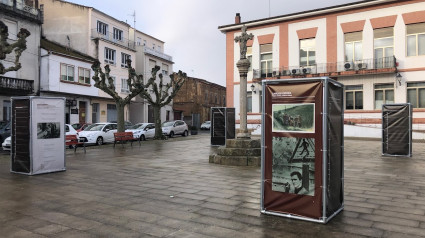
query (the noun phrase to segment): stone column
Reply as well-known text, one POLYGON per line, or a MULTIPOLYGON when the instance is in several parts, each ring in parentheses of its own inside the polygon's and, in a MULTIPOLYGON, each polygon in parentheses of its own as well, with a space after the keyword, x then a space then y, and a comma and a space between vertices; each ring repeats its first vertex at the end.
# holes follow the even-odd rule
POLYGON ((236 64, 239 71, 240 79, 240 127, 236 135, 237 139, 250 139, 251 137, 249 131, 248 133, 247 124, 247 76, 248 70, 250 66, 250 62, 249 60, 245 58, 246 59, 240 59, 236 64))

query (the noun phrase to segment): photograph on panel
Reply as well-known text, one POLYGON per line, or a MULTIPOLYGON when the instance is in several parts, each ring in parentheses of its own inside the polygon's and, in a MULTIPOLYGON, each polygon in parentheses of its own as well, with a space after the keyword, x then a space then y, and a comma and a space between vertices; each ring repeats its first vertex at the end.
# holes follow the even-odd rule
POLYGON ((272 104, 272 126, 273 124, 272 132, 289 132, 310 133, 314 133, 315 127, 315 103, 305 103, 303 104, 272 104))
POLYGON ((60 138, 60 123, 58 122, 50 122, 48 123, 37 123, 37 139, 45 139, 60 138))
POLYGON ((272 170, 272 189, 273 191, 304 195, 314 196, 315 176, 315 142, 314 138, 275 137, 274 137, 273 138, 273 146, 272 153, 273 151, 272 170))

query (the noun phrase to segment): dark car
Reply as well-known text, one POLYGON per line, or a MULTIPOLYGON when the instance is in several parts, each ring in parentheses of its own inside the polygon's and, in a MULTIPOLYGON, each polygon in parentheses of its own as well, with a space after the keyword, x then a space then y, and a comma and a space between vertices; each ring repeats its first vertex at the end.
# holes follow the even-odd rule
POLYGON ((8 122, 4 124, 2 124, 4 125, 0 127, 0 144, 3 143, 4 140, 11 135, 11 124, 12 123, 8 122))

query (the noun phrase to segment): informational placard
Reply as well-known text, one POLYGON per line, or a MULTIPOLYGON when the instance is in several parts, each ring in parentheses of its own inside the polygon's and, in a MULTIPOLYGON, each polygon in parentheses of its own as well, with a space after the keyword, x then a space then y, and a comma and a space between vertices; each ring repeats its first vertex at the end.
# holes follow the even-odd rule
POLYGON ((211 130, 210 128, 211 134, 211 145, 226 145, 226 139, 235 139, 235 112, 234 108, 212 107, 211 110, 211 130))
POLYGON ((384 104, 382 107, 382 154, 386 156, 401 156, 412 157, 412 109, 410 103, 406 103, 404 104, 384 104))
POLYGON ((264 113, 262 119, 262 185, 261 208, 262 213, 324 223, 343 209, 343 146, 343 88, 341 84, 328 78, 313 78, 311 79, 299 79, 271 80, 263 81, 263 103, 264 113))
POLYGON ((60 171, 65 170, 65 98, 33 97, 12 97, 12 129, 14 132, 12 135, 11 172, 21 173, 30 175, 60 171))

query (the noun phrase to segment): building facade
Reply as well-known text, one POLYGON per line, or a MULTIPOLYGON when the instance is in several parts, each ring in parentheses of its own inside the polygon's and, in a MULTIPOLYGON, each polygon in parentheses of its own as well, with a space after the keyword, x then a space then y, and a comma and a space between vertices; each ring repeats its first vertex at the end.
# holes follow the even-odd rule
POLYGON ((178 92, 174 99, 173 107, 175 119, 184 120, 189 125, 194 125, 199 128, 201 123, 205 121, 211 120, 211 107, 225 107, 226 103, 226 88, 217 84, 206 81, 198 78, 189 77, 178 92))
MULTIPOLYGON (((31 35, 26 39, 27 43, 27 48, 22 54, 20 58, 21 68, 17 71, 10 71, 0 76, 0 121, 7 121, 11 119, 11 96, 23 96, 38 95, 40 90, 39 79, 39 60, 40 38, 42 20, 42 16, 37 1, 9 0, 2 0, 0 3, 0 19, 8 28, 8 43, 12 43, 16 41, 18 32, 23 28, 29 31, 31 35)), ((2 65, 7 68, 14 65, 15 57, 14 51, 6 56, 5 60, 1 60, 2 65)))
MULTIPOLYGON (((136 41, 136 58, 135 69, 138 74, 142 74, 144 77, 144 84, 151 76, 152 68, 159 65, 160 69, 158 74, 162 72, 164 82, 167 83, 172 79, 168 76, 173 72, 173 65, 174 63, 171 56, 164 53, 164 42, 156 38, 132 28, 130 30, 130 37, 136 41)), ((131 114, 130 121, 139 122, 149 122, 154 123, 153 107, 146 101, 139 96, 137 96, 130 106, 131 114)), ((173 120, 172 105, 171 101, 170 104, 161 108, 161 121, 173 120)))
POLYGON ((239 59, 239 45, 234 42, 234 38, 241 34, 241 26, 246 25, 249 33, 254 34, 254 39, 248 42, 247 57, 251 62, 251 68, 248 74, 248 105, 248 113, 249 128, 257 128, 261 122, 261 80, 275 79, 321 77, 331 77, 345 85, 344 104, 344 120, 355 123, 379 126, 381 122, 383 104, 408 102, 412 104, 414 129, 425 129, 425 1, 412 0, 408 1, 387 1, 373 0, 364 1, 252 21, 242 23, 239 14, 235 19, 235 24, 220 26, 219 30, 226 34, 226 72, 227 106, 236 108, 237 116, 239 111, 239 74, 235 64, 239 59))
MULTIPOLYGON (((48 0, 40 0, 40 4, 43 4, 44 13, 43 36, 50 40, 99 60, 102 68, 108 64, 111 70, 110 75, 114 80, 115 87, 118 94, 123 97, 129 94, 127 82, 128 74, 127 59, 131 59, 133 68, 136 62, 136 53, 135 42, 129 39, 130 25, 114 18, 94 8, 64 1, 48 0)), ((99 89, 99 97, 93 98, 88 105, 86 99, 74 98, 66 98, 70 100, 76 100, 77 108, 81 112, 80 105, 86 105, 85 111, 94 112, 99 112, 98 119, 91 117, 91 121, 86 117, 86 122, 107 121, 115 121, 117 118, 117 111, 115 103, 109 95, 99 89)), ((130 120, 129 105, 125 109, 124 120, 130 120)), ((89 84, 93 85, 94 81, 89 84)))

